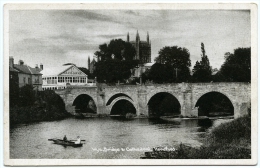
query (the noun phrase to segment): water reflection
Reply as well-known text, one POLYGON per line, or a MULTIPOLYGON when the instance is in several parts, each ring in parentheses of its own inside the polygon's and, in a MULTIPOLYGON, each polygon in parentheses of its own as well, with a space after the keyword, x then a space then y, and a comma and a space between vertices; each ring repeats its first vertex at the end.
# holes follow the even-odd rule
POLYGON ((139 159, 144 152, 145 151, 134 151, 128 152, 124 151, 116 152, 100 152, 94 151, 94 148, 126 148, 128 147, 139 148, 163 146, 172 146, 177 145, 180 143, 188 144, 191 146, 200 146, 203 135, 207 128, 212 125, 212 121, 200 120, 181 120, 181 122, 170 122, 159 119, 137 119, 131 120, 102 118, 79 119, 70 118, 66 120, 46 122, 27 124, 29 125, 18 125, 10 130, 10 158, 32 158, 67 159, 111 159, 139 159), (80 148, 66 147, 54 144, 47 139, 52 138, 61 138, 65 135, 67 135, 68 139, 75 139, 79 134, 81 138, 86 140, 84 145, 80 148))

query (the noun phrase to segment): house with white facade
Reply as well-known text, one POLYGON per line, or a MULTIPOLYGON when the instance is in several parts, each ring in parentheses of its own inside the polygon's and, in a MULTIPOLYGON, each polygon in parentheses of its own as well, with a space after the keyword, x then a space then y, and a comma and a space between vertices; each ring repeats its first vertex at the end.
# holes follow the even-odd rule
POLYGON ((74 64, 65 64, 65 65, 57 67, 50 68, 46 68, 41 72, 43 75, 43 84, 42 86, 43 90, 51 90, 64 89, 68 86, 74 85, 77 86, 83 86, 88 84, 88 76, 82 71, 74 64))

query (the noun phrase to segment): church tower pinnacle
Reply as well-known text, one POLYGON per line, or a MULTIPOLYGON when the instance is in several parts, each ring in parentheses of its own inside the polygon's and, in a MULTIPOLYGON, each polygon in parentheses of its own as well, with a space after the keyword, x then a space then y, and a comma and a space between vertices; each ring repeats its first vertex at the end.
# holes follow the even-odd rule
POLYGON ((139 60, 140 58, 140 56, 139 53, 140 55, 139 50, 140 45, 139 47, 140 39, 139 34, 137 29, 136 40, 136 45, 135 43, 136 47, 136 59, 139 60))
POLYGON ((147 42, 149 45, 149 32, 147 32, 147 42))
POLYGON ((140 37, 137 29, 136 40, 136 42, 139 42, 140 41, 140 37))
POLYGON ((88 55, 88 69, 90 69, 90 57, 88 55))
POLYGON ((129 32, 128 32, 127 37, 127 41, 128 43, 130 39, 129 35, 129 32))

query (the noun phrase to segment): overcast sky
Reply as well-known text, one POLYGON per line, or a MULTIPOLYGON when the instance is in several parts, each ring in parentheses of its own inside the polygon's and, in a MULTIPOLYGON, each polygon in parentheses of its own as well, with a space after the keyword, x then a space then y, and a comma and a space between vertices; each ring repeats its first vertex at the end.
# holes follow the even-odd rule
POLYGON ((119 10, 34 10, 28 11, 10 11, 10 56, 13 56, 16 64, 21 58, 26 64, 33 67, 37 64, 43 63, 44 68, 59 66, 65 63, 71 62, 81 67, 87 67, 87 56, 93 57, 95 51, 97 51, 100 44, 107 43, 112 39, 120 38, 126 41, 126 36, 129 31, 131 41, 135 39, 136 32, 138 29, 141 40, 146 40, 147 31, 149 31, 152 51, 152 60, 158 56, 158 51, 165 46, 177 46, 187 48, 190 52, 190 58, 192 62, 192 68, 196 61, 200 60, 201 54, 200 43, 204 42, 206 53, 209 58, 210 63, 213 68, 219 68, 224 61, 224 56, 225 52, 233 52, 234 49, 240 47, 250 47, 250 11, 214 10, 119 10))

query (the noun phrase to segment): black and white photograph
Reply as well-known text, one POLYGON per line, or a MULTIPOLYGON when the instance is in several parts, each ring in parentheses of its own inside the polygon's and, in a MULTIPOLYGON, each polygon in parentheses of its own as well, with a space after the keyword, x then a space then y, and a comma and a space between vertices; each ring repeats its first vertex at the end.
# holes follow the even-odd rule
POLYGON ((4 78, 4 128, 5 142, 4 149, 5 165, 165 165, 183 165, 187 164, 200 165, 253 165, 257 163, 257 36, 257 29, 257 4, 246 4, 87 4, 5 4, 4 9, 4 78))

